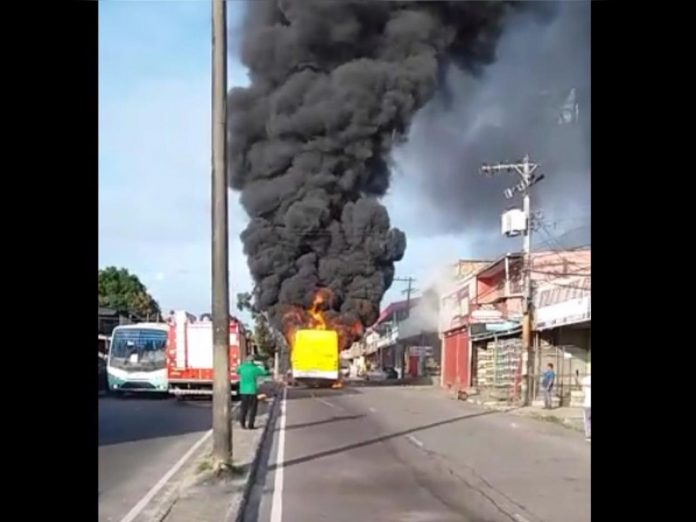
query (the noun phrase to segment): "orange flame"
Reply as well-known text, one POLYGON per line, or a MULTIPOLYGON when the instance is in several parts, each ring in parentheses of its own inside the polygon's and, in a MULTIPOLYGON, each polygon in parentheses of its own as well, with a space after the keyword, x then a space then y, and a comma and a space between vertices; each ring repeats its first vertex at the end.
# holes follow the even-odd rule
POLYGON ((306 310, 299 307, 289 307, 283 315, 282 321, 283 325, 283 332, 291 348, 294 340, 295 332, 300 329, 318 329, 322 330, 331 329, 337 331, 339 338, 339 350, 343 350, 349 347, 351 343, 363 335, 364 331, 363 325, 358 321, 348 325, 340 318, 338 313, 331 311, 333 296, 329 288, 321 288, 315 292, 311 306, 306 310))
POLYGON ((326 321, 324 317, 324 314, 320 307, 326 301, 322 292, 317 292, 314 297, 312 305, 308 311, 311 318, 310 324, 308 326, 312 329, 326 330, 326 321))

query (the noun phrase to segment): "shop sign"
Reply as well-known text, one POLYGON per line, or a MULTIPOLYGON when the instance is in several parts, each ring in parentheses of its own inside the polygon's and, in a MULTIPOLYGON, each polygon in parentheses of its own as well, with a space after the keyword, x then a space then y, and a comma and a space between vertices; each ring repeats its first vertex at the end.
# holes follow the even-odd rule
POLYGON ((482 305, 482 307, 476 310, 471 313, 471 317, 472 323, 499 323, 505 321, 502 312, 501 312, 491 305, 482 305))
POLYGON ((409 352, 410 356, 424 357, 432 355, 432 347, 428 346, 409 346, 409 352))
POLYGON ((591 320, 591 295, 585 295, 583 297, 572 299, 538 308, 535 312, 534 316, 536 329, 539 330, 554 328, 566 325, 574 324, 591 320))

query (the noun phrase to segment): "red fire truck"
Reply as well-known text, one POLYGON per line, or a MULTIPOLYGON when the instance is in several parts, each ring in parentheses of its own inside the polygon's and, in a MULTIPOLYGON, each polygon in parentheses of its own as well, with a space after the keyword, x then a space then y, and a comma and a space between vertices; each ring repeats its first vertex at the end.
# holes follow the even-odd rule
MULTIPOLYGON (((212 395, 213 383, 213 329, 211 321, 203 317, 199 320, 193 315, 183 311, 176 311, 170 316, 166 355, 169 392, 181 399, 191 396, 212 395)), ((236 373, 237 366, 247 354, 247 341, 243 326, 238 320, 231 318, 229 326, 229 345, 230 379, 233 397, 238 394, 238 377, 236 373)))

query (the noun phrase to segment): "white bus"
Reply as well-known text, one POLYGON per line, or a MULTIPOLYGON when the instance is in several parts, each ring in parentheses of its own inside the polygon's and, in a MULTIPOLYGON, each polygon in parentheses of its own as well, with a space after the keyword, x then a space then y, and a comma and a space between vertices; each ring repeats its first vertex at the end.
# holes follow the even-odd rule
POLYGON ((107 363, 107 375, 109 390, 114 393, 149 392, 167 393, 168 387, 166 360, 166 350, 168 327, 167 323, 138 323, 119 326, 113 329, 107 363))

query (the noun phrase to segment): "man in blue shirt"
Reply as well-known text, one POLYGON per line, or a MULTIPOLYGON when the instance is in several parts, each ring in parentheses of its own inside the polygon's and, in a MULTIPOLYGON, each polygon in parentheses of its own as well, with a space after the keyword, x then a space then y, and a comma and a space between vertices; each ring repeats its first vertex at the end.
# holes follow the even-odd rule
POLYGON ((542 385, 542 390, 544 394, 544 409, 551 409, 553 404, 552 401, 552 393, 555 380, 555 373, 553 369, 553 363, 548 363, 548 369, 543 373, 541 385, 542 385))

